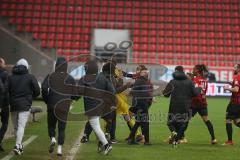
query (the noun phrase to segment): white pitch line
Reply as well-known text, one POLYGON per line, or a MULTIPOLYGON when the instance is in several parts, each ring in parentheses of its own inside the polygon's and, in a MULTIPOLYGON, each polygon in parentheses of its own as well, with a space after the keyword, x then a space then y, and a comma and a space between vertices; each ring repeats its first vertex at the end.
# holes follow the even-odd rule
POLYGON ((75 142, 73 146, 70 151, 68 156, 66 156, 66 160, 74 160, 75 157, 80 148, 82 143, 81 144, 81 139, 84 133, 84 130, 82 130, 79 137, 75 142))
MULTIPOLYGON (((36 135, 34 135, 32 136, 26 140, 23 144, 23 146, 24 148, 32 142, 39 136, 36 135)), ((10 160, 14 155, 14 153, 10 152, 8 155, 1 159, 2 160, 10 160)))

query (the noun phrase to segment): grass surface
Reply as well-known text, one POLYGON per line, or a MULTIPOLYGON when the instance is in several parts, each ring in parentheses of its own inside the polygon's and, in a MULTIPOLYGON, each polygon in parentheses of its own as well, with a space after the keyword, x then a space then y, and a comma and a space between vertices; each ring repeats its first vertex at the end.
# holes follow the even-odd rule
POLYGON ((103 160, 101 159, 110 160, 147 160, 145 159, 157 160, 161 159, 168 160, 203 160, 201 159, 210 160, 215 160, 219 159, 224 160, 239 160, 239 153, 238 132, 239 132, 238 128, 234 127, 234 134, 233 138, 236 140, 236 145, 232 147, 224 147, 220 145, 224 143, 227 137, 226 134, 224 120, 226 107, 230 99, 220 98, 208 98, 209 108, 209 116, 214 126, 219 145, 210 145, 210 136, 206 127, 202 120, 198 115, 190 122, 189 127, 186 134, 189 144, 179 145, 177 149, 173 149, 172 146, 167 144, 163 142, 170 134, 168 129, 166 125, 166 115, 168 108, 169 100, 164 98, 158 98, 156 103, 153 104, 150 110, 153 116, 153 120, 150 125, 150 138, 153 145, 151 146, 145 146, 141 145, 135 146, 130 146, 126 144, 125 139, 129 132, 127 127, 125 123, 121 120, 118 121, 117 137, 120 141, 120 143, 113 146, 113 150, 110 155, 106 157, 97 153, 96 152, 96 144, 94 135, 92 135, 91 140, 88 144, 84 144, 81 148, 76 159, 83 160, 89 159, 94 160, 103 160))
MULTIPOLYGON (((76 157, 79 160, 133 160, 131 159, 139 160, 144 160, 148 159, 157 160, 161 159, 170 160, 203 160, 201 159, 212 160, 220 159, 223 160, 239 160, 239 150, 240 144, 238 141, 238 135, 239 131, 238 128, 234 127, 234 139, 236 144, 232 147, 224 147, 220 145, 226 140, 226 134, 224 120, 226 107, 230 99, 220 98, 208 98, 209 108, 209 117, 213 123, 219 144, 217 145, 210 145, 210 136, 205 125, 199 116, 196 116, 190 123, 186 135, 189 142, 188 144, 180 145, 175 150, 169 145, 163 142, 170 134, 166 124, 166 115, 168 108, 169 100, 164 98, 158 98, 156 103, 153 104, 150 110, 152 117, 152 121, 150 124, 150 138, 153 145, 149 146, 137 145, 139 146, 128 146, 124 140, 128 135, 129 131, 127 126, 120 116, 118 117, 116 137, 121 143, 113 145, 113 150, 108 157, 97 153, 97 146, 96 139, 94 134, 91 135, 89 143, 82 145, 76 157)), ((39 137, 25 148, 23 156, 14 157, 13 159, 33 160, 58 159, 55 155, 49 155, 48 151, 49 141, 47 131, 46 110, 38 118, 40 122, 35 123, 29 122, 25 134, 24 140, 28 139, 31 135, 36 135, 39 137)), ((64 155, 66 156, 78 137, 84 125, 84 121, 73 121, 68 123, 66 131, 66 139, 64 147, 64 155)), ((4 145, 6 152, 0 154, 0 158, 4 157, 10 152, 14 145, 14 139, 12 138, 4 141, 4 145)), ((82 100, 73 104, 72 112, 77 113, 81 112, 83 109, 82 100)), ((42 102, 34 102, 35 106, 39 105, 46 108, 42 102)), ((74 116, 78 118, 78 115, 74 116)))

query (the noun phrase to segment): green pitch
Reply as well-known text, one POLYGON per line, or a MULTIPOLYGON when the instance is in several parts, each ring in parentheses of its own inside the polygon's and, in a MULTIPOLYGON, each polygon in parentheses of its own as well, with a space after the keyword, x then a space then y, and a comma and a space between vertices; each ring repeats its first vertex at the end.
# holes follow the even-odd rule
MULTIPOLYGON (((116 135, 120 143, 113 145, 113 149, 109 156, 105 156, 97 153, 96 140, 94 133, 90 138, 90 142, 86 144, 82 144, 78 153, 77 154, 75 159, 82 160, 143 160, 150 159, 157 160, 161 159, 168 160, 214 160, 218 159, 225 160, 239 160, 239 149, 240 145, 239 138, 239 128, 234 127, 234 133, 233 138, 236 144, 232 147, 224 147, 220 145, 227 139, 225 128, 224 120, 226 107, 229 101, 229 98, 208 98, 209 107, 209 118, 212 122, 214 126, 219 145, 210 145, 210 136, 205 125, 199 116, 197 116, 190 122, 189 127, 186 133, 186 136, 188 140, 188 144, 179 145, 178 148, 173 149, 172 146, 163 142, 170 134, 166 124, 166 115, 169 103, 168 99, 162 98, 158 98, 156 102, 152 106, 150 110, 152 117, 151 116, 152 121, 150 124, 150 138, 153 145, 149 146, 137 145, 139 146, 129 146, 124 139, 128 136, 129 131, 127 126, 120 116, 119 117, 117 123, 117 130, 116 135)), ((48 151, 49 141, 47 130, 46 111, 44 111, 38 118, 40 122, 35 123, 29 122, 25 133, 24 141, 33 135, 38 135, 37 139, 32 142, 25 148, 23 156, 13 157, 12 159, 34 160, 53 159, 57 159, 56 155, 49 155, 48 151)), ((64 147, 64 155, 66 156, 78 137, 84 125, 84 121, 74 121, 68 123, 66 131, 66 139, 64 147)), ((12 138, 5 141, 4 145, 6 152, 0 154, 0 158, 2 158, 8 154, 14 145, 14 141, 12 138)), ((78 113, 83 110, 82 101, 74 102, 72 112, 78 113)), ((40 105, 45 108, 44 104, 40 102, 35 102, 34 105, 40 105)))

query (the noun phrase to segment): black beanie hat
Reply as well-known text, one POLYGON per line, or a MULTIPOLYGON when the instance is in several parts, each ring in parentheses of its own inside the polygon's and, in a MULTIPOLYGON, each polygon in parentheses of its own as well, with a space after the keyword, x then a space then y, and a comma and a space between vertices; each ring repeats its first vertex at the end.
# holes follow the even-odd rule
POLYGON ((55 70, 56 71, 67 72, 68 64, 66 59, 64 58, 66 57, 58 57, 56 61, 55 70))
POLYGON ((96 61, 97 60, 90 60, 86 62, 84 66, 86 74, 97 74, 98 72, 98 65, 96 61))

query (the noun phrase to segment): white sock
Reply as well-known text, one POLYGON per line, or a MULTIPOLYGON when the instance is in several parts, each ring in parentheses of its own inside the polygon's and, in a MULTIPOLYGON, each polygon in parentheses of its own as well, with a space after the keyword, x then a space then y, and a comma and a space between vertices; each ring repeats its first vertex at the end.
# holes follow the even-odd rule
POLYGON ((57 154, 62 154, 62 145, 58 145, 57 154))

